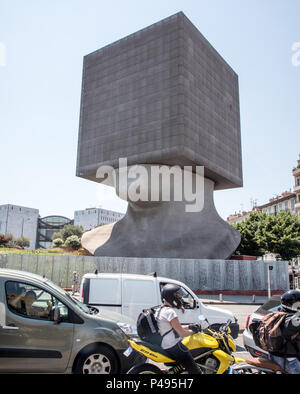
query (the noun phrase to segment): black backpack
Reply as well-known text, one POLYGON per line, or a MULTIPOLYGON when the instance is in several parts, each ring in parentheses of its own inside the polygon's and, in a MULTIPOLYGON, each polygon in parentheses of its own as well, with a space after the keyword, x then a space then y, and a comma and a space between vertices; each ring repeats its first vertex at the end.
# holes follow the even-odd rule
POLYGON ((137 331, 139 336, 143 341, 152 343, 160 346, 162 342, 164 336, 174 329, 168 331, 162 336, 159 332, 158 325, 154 315, 159 308, 161 310, 164 306, 156 306, 151 308, 145 309, 139 314, 137 321, 137 331))

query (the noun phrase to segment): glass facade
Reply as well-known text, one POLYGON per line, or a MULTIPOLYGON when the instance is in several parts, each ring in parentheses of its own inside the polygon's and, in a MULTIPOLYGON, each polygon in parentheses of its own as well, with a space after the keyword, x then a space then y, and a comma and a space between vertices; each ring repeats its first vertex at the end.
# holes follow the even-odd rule
POLYGON ((64 226, 69 224, 73 224, 74 221, 68 218, 61 216, 48 216, 43 218, 39 218, 38 222, 37 243, 37 248, 44 249, 52 246, 52 237, 55 232, 59 232, 64 226))

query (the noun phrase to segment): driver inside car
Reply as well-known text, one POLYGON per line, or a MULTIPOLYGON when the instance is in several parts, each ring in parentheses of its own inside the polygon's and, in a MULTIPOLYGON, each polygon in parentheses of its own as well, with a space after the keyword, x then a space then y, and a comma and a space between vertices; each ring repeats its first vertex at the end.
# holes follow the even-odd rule
POLYGON ((41 306, 33 305, 37 298, 36 293, 32 290, 28 290, 23 298, 23 299, 27 316, 34 317, 43 317, 48 318, 51 310, 52 308, 52 304, 48 299, 47 303, 47 307, 45 308, 41 306))

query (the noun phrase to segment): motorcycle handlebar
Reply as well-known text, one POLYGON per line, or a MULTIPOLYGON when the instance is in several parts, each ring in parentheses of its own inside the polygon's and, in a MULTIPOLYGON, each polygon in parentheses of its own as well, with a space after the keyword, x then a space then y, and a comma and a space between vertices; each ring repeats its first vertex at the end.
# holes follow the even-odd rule
POLYGON ((197 324, 192 324, 187 327, 195 333, 201 332, 202 330, 201 325, 197 324))

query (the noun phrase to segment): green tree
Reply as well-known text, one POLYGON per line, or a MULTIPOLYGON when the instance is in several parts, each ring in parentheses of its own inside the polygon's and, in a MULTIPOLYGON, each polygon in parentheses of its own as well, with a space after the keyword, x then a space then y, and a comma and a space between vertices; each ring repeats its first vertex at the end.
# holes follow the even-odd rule
POLYGON ((274 254, 278 254, 281 259, 285 260, 289 260, 300 255, 300 222, 297 216, 292 216, 290 212, 280 211, 276 216, 268 215, 265 222, 265 229, 264 236, 265 246, 266 250, 274 254))
POLYGON ((241 236, 241 241, 235 253, 239 255, 261 256, 265 254, 265 250, 266 245, 264 237, 264 231, 266 218, 266 214, 259 212, 251 212, 250 216, 243 222, 237 224, 232 227, 236 228, 240 232, 241 236))
POLYGON ((82 226, 68 225, 66 225, 61 231, 61 238, 62 238, 64 242, 71 236, 76 235, 80 240, 84 231, 82 226))
POLYGON ((283 260, 289 260, 300 255, 300 222, 297 216, 292 216, 289 212, 281 211, 276 216, 258 212, 252 212, 246 220, 234 226, 241 234, 241 241, 236 251, 236 254, 241 255, 248 255, 261 256, 267 253, 273 253, 283 260))

